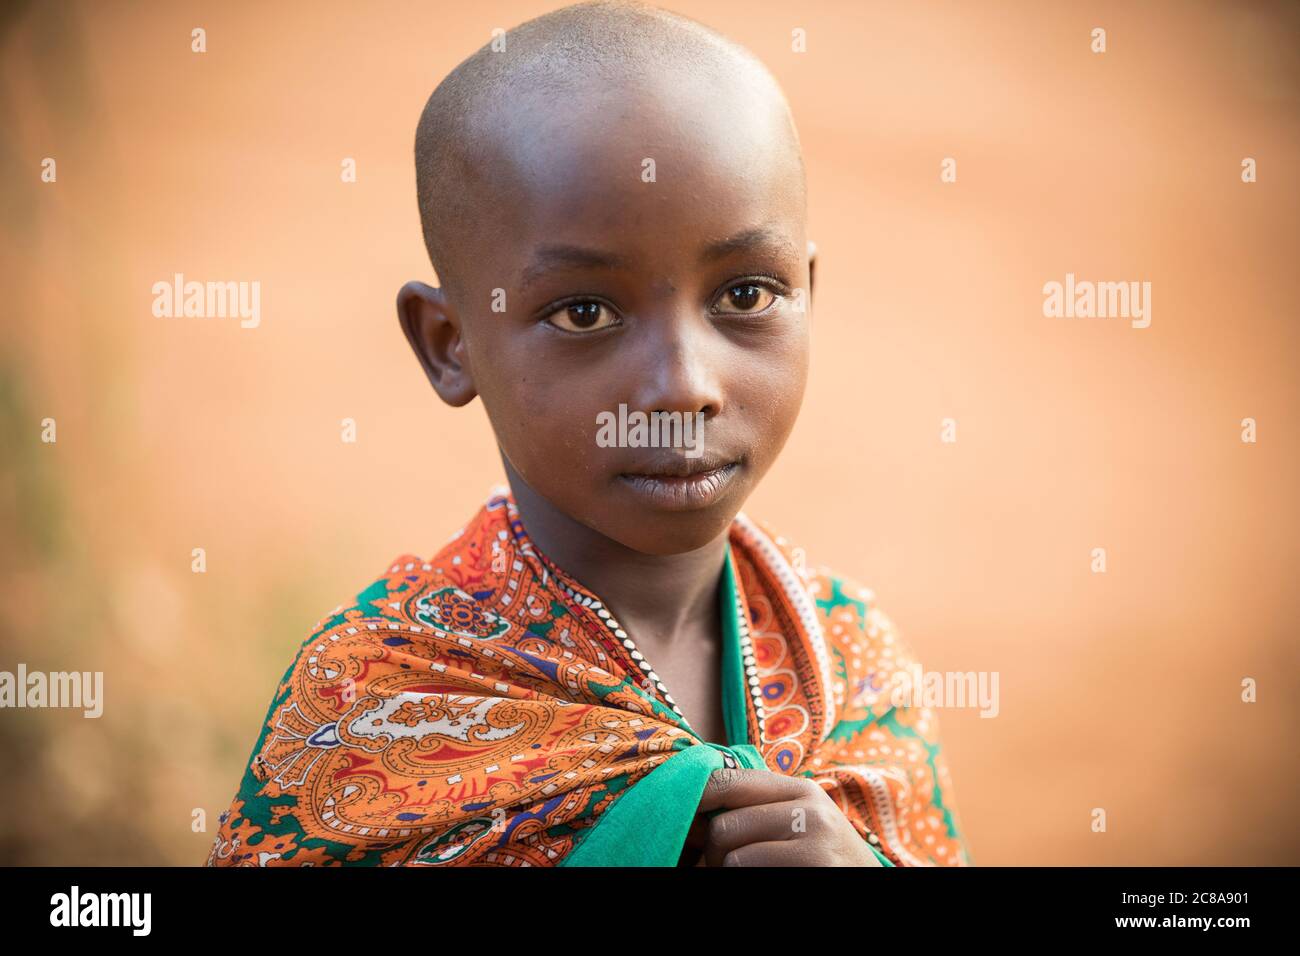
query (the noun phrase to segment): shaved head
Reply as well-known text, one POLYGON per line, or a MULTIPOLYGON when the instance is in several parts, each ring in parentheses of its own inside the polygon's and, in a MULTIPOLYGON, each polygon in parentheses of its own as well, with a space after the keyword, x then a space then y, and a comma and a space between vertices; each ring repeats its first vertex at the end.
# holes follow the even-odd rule
POLYGON ((774 77, 751 53, 695 21, 635 2, 595 2, 566 7, 516 27, 460 64, 432 94, 420 120, 415 149, 422 226, 440 287, 408 281, 397 294, 401 327, 436 393, 453 408, 481 398, 532 540, 563 567, 586 568, 594 555, 635 562, 646 555, 703 554, 720 564, 727 530, 745 498, 775 460, 796 419, 806 385, 814 253, 807 236, 807 183, 794 119, 774 77), (666 463, 634 445, 602 443, 597 427, 614 408, 689 415, 709 437, 695 448, 708 475, 690 496, 652 478, 666 463))
MULTIPOLYGON (((485 45, 455 68, 430 95, 421 116, 415 138, 417 193, 425 245, 443 290, 457 306, 466 305, 465 258, 487 253, 492 241, 510 241, 512 203, 502 175, 518 169, 515 154, 528 139, 525 129, 539 112, 588 120, 593 96, 603 110, 618 110, 618 98, 626 92, 658 100, 666 83, 707 88, 743 81, 755 101, 754 112, 774 111, 784 145, 793 147, 802 180, 803 162, 792 117, 778 85, 766 67, 746 49, 693 19, 635 2, 599 0, 567 6, 519 25, 485 45)), ((710 130, 703 135, 727 135, 727 130, 710 130)))

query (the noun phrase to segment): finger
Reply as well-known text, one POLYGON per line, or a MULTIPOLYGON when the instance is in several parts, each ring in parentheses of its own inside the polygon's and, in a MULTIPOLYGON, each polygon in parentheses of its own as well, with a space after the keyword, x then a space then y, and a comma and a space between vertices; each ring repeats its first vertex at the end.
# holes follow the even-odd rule
POLYGON ((803 841, 791 840, 781 840, 755 843, 736 848, 728 852, 718 865, 723 866, 777 867, 803 867, 817 865, 815 856, 803 841))
POLYGON ((802 801, 795 800, 723 811, 710 818, 704 854, 709 866, 720 866, 725 855, 733 849, 750 844, 791 839, 799 829, 800 821, 807 818, 807 807, 802 801))
POLYGON ((732 809, 760 804, 780 802, 807 797, 815 790, 821 791, 821 787, 806 777, 788 777, 768 770, 741 768, 722 768, 711 772, 697 809, 697 814, 722 808, 732 809))

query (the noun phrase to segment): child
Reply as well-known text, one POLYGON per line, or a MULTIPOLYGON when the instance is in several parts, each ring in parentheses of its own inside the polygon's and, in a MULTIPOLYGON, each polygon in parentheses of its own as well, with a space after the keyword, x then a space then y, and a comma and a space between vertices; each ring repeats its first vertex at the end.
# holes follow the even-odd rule
POLYGON ((400 556, 351 606, 321 621, 285 674, 208 860, 210 865, 968 865, 933 711, 890 704, 894 678, 917 666, 869 591, 804 562, 802 552, 744 515, 740 507, 775 460, 795 422, 806 382, 814 245, 805 238, 805 181, 799 142, 785 100, 771 75, 751 54, 692 20, 638 4, 597 2, 566 7, 517 27, 464 61, 431 95, 415 135, 421 222, 440 288, 409 282, 397 296, 401 325, 437 394, 452 407, 482 397, 510 481, 433 557, 400 556))

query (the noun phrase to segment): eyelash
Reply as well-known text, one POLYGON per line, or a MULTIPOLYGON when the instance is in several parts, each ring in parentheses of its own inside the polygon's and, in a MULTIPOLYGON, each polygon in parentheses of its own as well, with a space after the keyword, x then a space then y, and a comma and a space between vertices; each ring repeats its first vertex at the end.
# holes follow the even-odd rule
MULTIPOLYGON (((541 320, 562 334, 575 337, 590 336, 620 326, 621 321, 594 332, 573 332, 559 327, 549 322, 550 316, 573 305, 595 303, 613 309, 612 305, 600 298, 578 296, 558 301, 546 309, 541 320)), ((720 294, 724 294, 734 288, 746 285, 757 285, 766 288, 779 299, 789 295, 789 286, 780 277, 771 273, 759 272, 729 282, 721 288, 720 294)), ((763 315, 777 304, 775 300, 764 312, 743 314, 741 318, 754 318, 763 315)))
MULTIPOLYGON (((758 285, 766 288, 779 298, 783 298, 789 294, 789 286, 776 274, 759 272, 727 284, 721 291, 725 294, 729 290, 738 286, 749 285, 758 285)), ((752 315, 760 315, 764 313, 755 313, 752 315)))

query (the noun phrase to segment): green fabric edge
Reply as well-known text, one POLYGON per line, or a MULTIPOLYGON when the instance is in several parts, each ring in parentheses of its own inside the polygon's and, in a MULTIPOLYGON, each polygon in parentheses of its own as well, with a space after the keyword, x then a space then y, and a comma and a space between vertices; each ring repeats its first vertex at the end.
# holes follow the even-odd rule
POLYGON ((702 740, 675 754, 618 797, 558 866, 676 866, 710 773, 724 765, 722 752, 730 752, 741 765, 751 769, 767 769, 759 751, 748 743, 744 672, 740 649, 736 583, 731 546, 728 541, 719 588, 722 631, 722 697, 725 732, 731 747, 702 740))
POLYGON ((714 745, 696 744, 672 756, 619 796, 611 807, 603 812, 575 849, 557 865, 562 866, 676 866, 701 797, 712 771, 725 765, 720 750, 714 745))
MULTIPOLYGON (((657 767, 617 798, 612 806, 602 814, 576 847, 557 865, 561 867, 675 867, 711 772, 724 766, 723 752, 731 753, 741 765, 749 769, 767 769, 756 746, 746 744, 730 747, 712 743, 699 743, 679 752, 657 767)), ((884 867, 895 867, 893 863, 868 842, 868 847, 884 867)), ((714 809, 709 816, 723 811, 714 809)))
MULTIPOLYGON (((748 742, 744 671, 740 651, 736 581, 729 542, 720 587, 723 640, 722 689, 725 730, 731 747, 701 740, 669 758, 616 798, 614 804, 602 814, 558 867, 675 867, 711 772, 724 766, 723 753, 730 753, 740 765, 750 769, 768 769, 757 747, 748 742)), ((869 842, 868 847, 884 867, 895 866, 869 842)))
POLYGON ((738 596, 730 543, 728 543, 720 587, 722 638, 722 685, 721 689, 726 740, 732 746, 749 744, 746 701, 746 683, 743 662, 741 658, 738 596))

